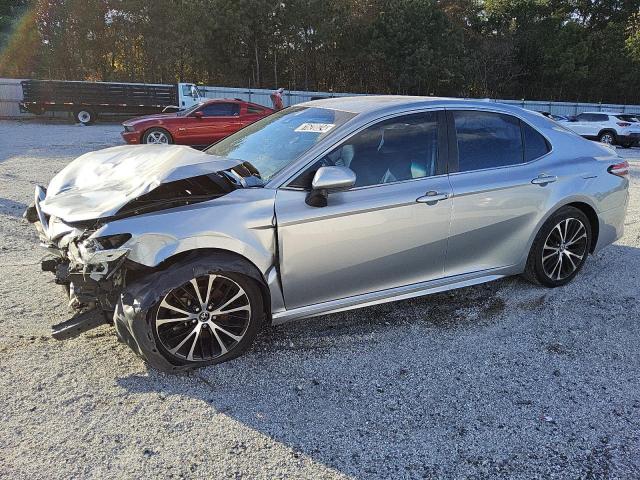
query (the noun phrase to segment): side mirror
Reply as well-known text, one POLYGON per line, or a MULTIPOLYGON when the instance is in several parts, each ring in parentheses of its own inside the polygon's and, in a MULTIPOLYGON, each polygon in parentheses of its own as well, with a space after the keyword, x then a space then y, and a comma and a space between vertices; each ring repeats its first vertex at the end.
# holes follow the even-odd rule
POLYGON ((196 118, 200 119, 204 117, 204 115, 202 111, 197 111, 192 115, 196 118))
POLYGON ((352 170, 346 167, 336 166, 320 167, 316 172, 312 181, 312 189, 307 196, 306 201, 307 204, 314 207, 325 207, 327 203, 329 191, 338 191, 347 189, 353 186, 356 180, 356 175, 352 170))

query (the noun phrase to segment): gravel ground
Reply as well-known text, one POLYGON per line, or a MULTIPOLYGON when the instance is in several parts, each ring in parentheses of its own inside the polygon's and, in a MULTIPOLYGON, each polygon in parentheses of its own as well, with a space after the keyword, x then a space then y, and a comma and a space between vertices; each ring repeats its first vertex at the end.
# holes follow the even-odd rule
POLYGON ((490 284, 266 329, 250 352, 240 359, 183 376, 170 376, 150 370, 105 326, 63 343, 49 338, 50 326, 69 317, 63 295, 50 276, 39 271, 40 251, 33 227, 22 222, 21 213, 32 198, 35 183, 44 184, 71 159, 84 152, 121 143, 118 124, 80 125, 0 121, 0 478, 126 477, 199 478, 341 478, 376 479, 399 478, 640 478, 640 276, 640 149, 621 150, 632 162, 632 194, 624 238, 588 261, 582 274, 568 286, 550 291, 513 277, 490 284))

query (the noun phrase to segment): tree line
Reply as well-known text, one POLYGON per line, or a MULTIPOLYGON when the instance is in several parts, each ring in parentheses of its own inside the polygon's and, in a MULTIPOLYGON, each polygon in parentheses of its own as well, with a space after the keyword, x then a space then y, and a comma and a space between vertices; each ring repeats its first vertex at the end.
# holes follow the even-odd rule
POLYGON ((164 83, 187 81, 212 85, 299 90, 537 99, 573 101, 640 103, 640 0, 18 0, 0 0, 0 76, 164 83))

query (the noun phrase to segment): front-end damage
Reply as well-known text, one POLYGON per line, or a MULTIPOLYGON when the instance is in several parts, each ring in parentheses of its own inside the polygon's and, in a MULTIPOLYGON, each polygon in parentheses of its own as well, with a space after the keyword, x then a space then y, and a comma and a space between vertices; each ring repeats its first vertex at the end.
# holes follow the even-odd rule
MULTIPOLYGON (((72 318, 53 327, 53 337, 59 339, 68 338, 112 320, 112 314, 121 294, 126 286, 127 278, 133 278, 154 270, 146 259, 163 245, 156 240, 161 237, 180 239, 170 228, 177 221, 161 222, 161 229, 151 217, 168 212, 173 212, 223 196, 235 190, 262 186, 259 177, 251 165, 235 161, 211 162, 211 156, 196 152, 207 157, 198 159, 192 168, 183 162, 171 162, 150 176, 148 166, 145 179, 131 180, 131 188, 126 188, 120 179, 118 197, 105 194, 105 190, 95 186, 114 182, 112 171, 120 173, 120 169, 110 169, 84 186, 86 175, 74 175, 64 171, 53 180, 48 193, 43 187, 36 187, 34 202, 25 213, 25 218, 36 226, 41 245, 48 252, 42 261, 42 270, 53 273, 55 283, 64 286, 69 298, 69 305, 75 313, 72 318), (152 232, 145 232, 146 225, 151 225, 152 232), (113 226, 121 229, 112 233, 113 226)), ((116 148, 116 154, 121 162, 125 155, 116 148)), ((113 156, 95 167, 103 168, 113 156)), ((74 167, 79 171, 83 165, 74 167)))
POLYGON ((72 318, 53 327, 53 337, 59 339, 69 338, 108 321, 117 301, 117 297, 124 286, 125 264, 130 249, 121 247, 132 237, 126 234, 95 238, 93 230, 69 225, 56 217, 46 215, 42 210, 40 204, 46 193, 43 187, 36 187, 35 203, 25 212, 25 218, 36 226, 42 247, 46 249, 47 253, 41 262, 42 270, 53 274, 55 283, 63 286, 69 297, 69 306, 75 313, 72 318))

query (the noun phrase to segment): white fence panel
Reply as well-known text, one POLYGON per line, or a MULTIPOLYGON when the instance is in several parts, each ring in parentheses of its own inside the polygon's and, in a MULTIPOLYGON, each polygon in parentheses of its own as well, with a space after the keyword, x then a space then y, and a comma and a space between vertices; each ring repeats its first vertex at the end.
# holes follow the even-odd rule
POLYGON ((17 117, 21 115, 18 104, 23 99, 22 89, 20 83, 21 79, 0 79, 0 117, 17 117))
MULTIPOLYGON (((198 86, 199 90, 208 98, 235 98, 263 105, 268 107, 272 107, 270 95, 275 91, 268 89, 252 89, 203 86, 198 86)), ((285 107, 308 101, 315 97, 336 97, 345 96, 364 95, 366 94, 335 93, 329 92, 307 91, 283 91, 283 103, 285 107)))
POLYGON ((531 110, 547 112, 554 114, 571 116, 587 111, 595 111, 625 113, 636 113, 640 114, 640 105, 634 105, 609 104, 591 103, 552 102, 548 101, 513 100, 498 99, 496 102, 514 105, 531 110))

